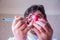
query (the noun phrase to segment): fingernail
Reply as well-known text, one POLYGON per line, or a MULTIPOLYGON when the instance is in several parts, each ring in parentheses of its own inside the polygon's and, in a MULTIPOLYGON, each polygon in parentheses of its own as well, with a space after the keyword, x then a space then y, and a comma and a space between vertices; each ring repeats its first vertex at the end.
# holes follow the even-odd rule
POLYGON ((15 16, 15 18, 18 18, 18 16, 15 16))

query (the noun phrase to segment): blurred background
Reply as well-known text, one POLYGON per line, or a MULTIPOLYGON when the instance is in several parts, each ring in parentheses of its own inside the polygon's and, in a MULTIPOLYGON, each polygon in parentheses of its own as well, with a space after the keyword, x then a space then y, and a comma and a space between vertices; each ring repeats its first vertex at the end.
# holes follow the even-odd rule
POLYGON ((48 20, 50 23, 54 31, 53 35, 53 39, 56 40, 60 40, 60 0, 0 0, 0 40, 8 40, 9 37, 13 37, 12 30, 11 32, 11 27, 12 21, 5 21, 2 19, 7 18, 14 18, 14 16, 23 16, 26 9, 32 5, 36 4, 40 4, 44 5, 45 9, 45 12, 47 16, 48 20))

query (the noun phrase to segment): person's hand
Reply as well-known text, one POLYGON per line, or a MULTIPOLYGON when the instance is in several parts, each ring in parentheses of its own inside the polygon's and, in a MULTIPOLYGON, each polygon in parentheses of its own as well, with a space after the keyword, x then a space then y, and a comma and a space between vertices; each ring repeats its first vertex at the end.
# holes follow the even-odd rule
POLYGON ((16 16, 12 23, 12 30, 15 40, 26 40, 26 37, 27 33, 31 28, 32 27, 27 27, 27 22, 23 20, 25 19, 23 18, 21 18, 16 16))
POLYGON ((44 20, 40 20, 40 19, 33 24, 35 26, 32 30, 37 34, 39 40, 52 40, 53 30, 48 22, 43 19, 44 20))

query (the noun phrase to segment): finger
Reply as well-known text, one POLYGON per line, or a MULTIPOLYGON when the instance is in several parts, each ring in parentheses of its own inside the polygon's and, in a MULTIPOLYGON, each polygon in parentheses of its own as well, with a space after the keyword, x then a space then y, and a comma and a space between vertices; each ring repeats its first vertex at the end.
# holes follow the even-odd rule
POLYGON ((35 28, 36 27, 39 31, 41 28, 41 26, 35 23, 33 24, 35 28))
POLYGON ((37 34, 38 37, 41 33, 38 29, 34 27, 34 28, 31 29, 37 34))
POLYGON ((51 27, 49 23, 47 23, 45 27, 44 27, 47 32, 48 33, 53 32, 53 29, 51 27))
POLYGON ((27 16, 29 17, 26 17, 28 21, 28 23, 31 22, 32 18, 31 19, 32 13, 27 16))
POLYGON ((14 28, 13 26, 12 28, 17 29, 23 24, 24 24, 24 21, 23 20, 19 20, 16 24, 14 28))
POLYGON ((18 21, 16 25, 13 27, 11 28, 14 29, 18 29, 21 25, 21 21, 18 21))
POLYGON ((42 34, 42 32, 45 33, 45 31, 40 25, 35 23, 34 25, 42 34))
POLYGON ((49 22, 43 18, 40 19, 39 17, 38 21, 45 23, 45 24, 49 22))
POLYGON ((15 19, 18 20, 23 20, 24 18, 23 17, 15 16, 15 19))
POLYGON ((24 31, 26 33, 32 28, 33 28, 32 22, 33 24, 32 20, 29 24, 29 26, 28 24, 24 31))
POLYGON ((46 23, 44 23, 40 21, 36 21, 35 23, 41 25, 39 26, 45 27, 46 23))
POLYGON ((40 32, 45 34, 46 32, 41 26, 40 32))
POLYGON ((13 27, 15 25, 17 21, 16 20, 17 16, 15 16, 13 22, 12 23, 13 27))
POLYGON ((31 12, 28 16, 28 17, 25 18, 29 18, 33 15, 32 14, 31 12))
POLYGON ((20 19, 16 25, 17 27, 18 25, 17 29, 18 28, 24 24, 26 20, 27 19, 21 19, 21 21, 20 19))
POLYGON ((48 21, 43 18, 40 18, 37 20, 46 22, 48 21))
POLYGON ((53 29, 51 27, 48 23, 48 22, 42 19, 43 20, 38 21, 37 23, 42 26, 43 29, 48 33, 53 29))
POLYGON ((27 26, 27 23, 26 22, 19 28, 22 32, 27 26))
POLYGON ((12 23, 12 27, 13 25, 14 27, 19 20, 20 19, 24 19, 17 16, 15 16, 15 18, 12 23))
POLYGON ((47 30, 48 32, 47 27, 45 27, 47 23, 45 23, 41 21, 37 21, 36 24, 40 25, 47 33, 47 30))

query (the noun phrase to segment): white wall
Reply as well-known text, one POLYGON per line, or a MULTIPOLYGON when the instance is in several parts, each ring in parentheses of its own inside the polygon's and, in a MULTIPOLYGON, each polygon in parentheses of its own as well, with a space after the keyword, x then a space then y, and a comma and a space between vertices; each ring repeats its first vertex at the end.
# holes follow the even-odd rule
POLYGON ((47 15, 49 23, 51 24, 51 28, 52 27, 54 32, 53 33, 53 38, 57 38, 56 39, 60 40, 60 15, 47 15))
POLYGON ((11 13, 16 14, 23 14, 26 9, 30 6, 34 4, 43 4, 45 8, 47 15, 57 15, 55 14, 59 15, 60 13, 60 0, 0 0, 0 13, 4 13, 5 15, 5 13, 9 14, 13 14, 11 13), (57 11, 57 12, 56 13, 56 11, 57 11))

